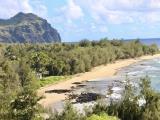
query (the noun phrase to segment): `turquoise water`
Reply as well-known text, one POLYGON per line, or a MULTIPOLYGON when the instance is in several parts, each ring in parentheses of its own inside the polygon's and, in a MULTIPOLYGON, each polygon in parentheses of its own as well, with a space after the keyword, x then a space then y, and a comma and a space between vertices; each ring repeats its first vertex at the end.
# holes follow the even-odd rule
POLYGON ((145 75, 149 76, 150 80, 151 80, 151 84, 154 89, 158 91, 160 91, 160 58, 154 58, 156 59, 142 61, 131 65, 123 68, 119 70, 115 76, 111 77, 103 78, 96 80, 90 80, 81 84, 85 85, 83 86, 77 87, 75 91, 74 92, 79 94, 85 92, 96 93, 104 95, 107 95, 109 89, 112 88, 113 96, 112 94, 112 99, 119 99, 121 94, 121 92, 122 94, 124 89, 126 78, 130 79, 130 81, 134 84, 132 85, 137 85, 138 81, 139 83, 140 78, 147 76, 145 75))
MULTIPOLYGON (((82 86, 76 87, 73 92, 74 93, 79 94, 84 92, 91 93, 97 93, 107 96, 109 88, 111 88, 112 92, 112 93, 108 99, 107 97, 107 101, 109 99, 116 100, 120 100, 124 90, 124 84, 126 79, 126 75, 133 83, 133 84, 138 83, 138 81, 141 77, 145 77, 147 74, 150 78, 152 87, 156 90, 159 91, 160 91, 160 58, 156 58, 156 59, 142 61, 131 65, 121 69, 121 70, 118 71, 117 75, 116 75, 112 77, 105 78, 101 78, 97 80, 89 80, 86 82, 82 82, 82 86)), ((52 107, 57 110, 62 110, 64 104, 61 100, 60 102, 55 103, 52 107)), ((80 110, 83 110, 81 109, 85 106, 82 104, 78 103, 73 105, 80 110)), ((90 102, 86 104, 84 105, 91 105, 94 103, 90 102)))
POLYGON ((158 91, 160 91, 160 58, 156 58, 156 59, 142 61, 131 65, 121 69, 116 73, 118 74, 112 77, 103 78, 96 80, 90 80, 86 82, 83 82, 83 88, 82 86, 78 87, 75 89, 75 93, 80 93, 78 94, 85 92, 93 92, 98 93, 104 95, 106 95, 108 91, 108 90, 111 86, 113 90, 114 91, 112 92, 117 94, 114 96, 112 97, 116 97, 116 95, 121 93, 123 92, 124 88, 125 85, 124 85, 126 78, 130 79, 133 84, 133 85, 137 85, 135 84, 138 83, 139 79, 146 76, 146 75, 149 76, 150 80, 151 80, 151 84, 154 89, 158 91))
POLYGON ((152 87, 156 90, 160 91, 160 58, 156 58, 156 59, 141 61, 143 62, 139 62, 135 64, 133 64, 127 67, 120 70, 117 75, 123 77, 121 76, 126 76, 127 74, 128 78, 129 78, 137 80, 138 79, 142 77, 145 77, 146 75, 150 77, 152 87))

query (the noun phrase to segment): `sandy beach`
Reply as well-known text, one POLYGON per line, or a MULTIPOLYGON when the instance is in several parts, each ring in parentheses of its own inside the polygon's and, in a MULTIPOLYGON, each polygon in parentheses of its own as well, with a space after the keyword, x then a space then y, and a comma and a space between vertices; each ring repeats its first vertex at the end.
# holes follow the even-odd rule
POLYGON ((72 86, 77 86, 72 83, 76 82, 80 82, 88 80, 92 80, 102 78, 113 76, 115 75, 117 71, 124 67, 128 66, 134 63, 139 62, 143 60, 151 59, 155 58, 160 57, 160 54, 157 54, 153 56, 143 56, 138 58, 132 59, 119 60, 114 63, 109 64, 105 65, 102 65, 94 68, 89 72, 82 73, 74 75, 71 79, 61 82, 57 84, 54 84, 49 86, 43 87, 38 90, 38 95, 43 95, 45 98, 38 102, 46 108, 59 101, 63 100, 67 97, 64 93, 60 94, 54 93, 45 93, 45 91, 47 91, 57 89, 71 89, 72 86))

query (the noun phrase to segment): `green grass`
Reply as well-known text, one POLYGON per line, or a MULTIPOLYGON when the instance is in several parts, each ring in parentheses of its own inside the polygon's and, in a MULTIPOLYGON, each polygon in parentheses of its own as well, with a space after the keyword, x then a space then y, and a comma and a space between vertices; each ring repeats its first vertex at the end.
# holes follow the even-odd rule
POLYGON ((41 87, 43 87, 49 85, 58 83, 58 82, 67 80, 68 79, 72 77, 70 76, 51 76, 47 77, 42 78, 44 79, 39 80, 39 83, 41 87))

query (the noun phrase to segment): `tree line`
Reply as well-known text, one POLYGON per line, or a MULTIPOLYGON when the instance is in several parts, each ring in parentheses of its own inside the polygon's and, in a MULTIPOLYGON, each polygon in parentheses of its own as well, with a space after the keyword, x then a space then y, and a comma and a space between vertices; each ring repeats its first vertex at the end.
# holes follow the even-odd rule
POLYGON ((88 71, 92 68, 99 65, 111 63, 115 62, 116 60, 123 59, 139 57, 143 55, 152 55, 158 52, 158 47, 154 44, 149 46, 142 44, 139 40, 129 41, 114 40, 110 41, 106 39, 103 39, 99 41, 95 41, 83 40, 81 42, 77 43, 65 44, 67 43, 45 44, 20 44, 10 45, 6 47, 5 48, 4 53, 6 58, 12 61, 18 61, 22 58, 25 59, 31 68, 33 70, 37 73, 39 73, 45 76, 66 75, 70 75, 74 74, 88 71))

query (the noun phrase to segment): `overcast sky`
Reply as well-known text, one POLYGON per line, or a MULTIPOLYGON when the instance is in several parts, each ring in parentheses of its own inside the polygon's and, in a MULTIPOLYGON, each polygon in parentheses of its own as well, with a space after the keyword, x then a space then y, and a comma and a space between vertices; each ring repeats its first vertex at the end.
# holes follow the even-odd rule
POLYGON ((27 12, 25 13, 31 12, 36 14, 48 20, 51 25, 57 29, 62 37, 63 41, 77 41, 86 38, 94 40, 106 37, 111 38, 122 38, 126 39, 131 38, 153 38, 160 37, 160 0, 0 0, 0 18, 4 18, 6 19, 13 16, 18 12, 27 12))

